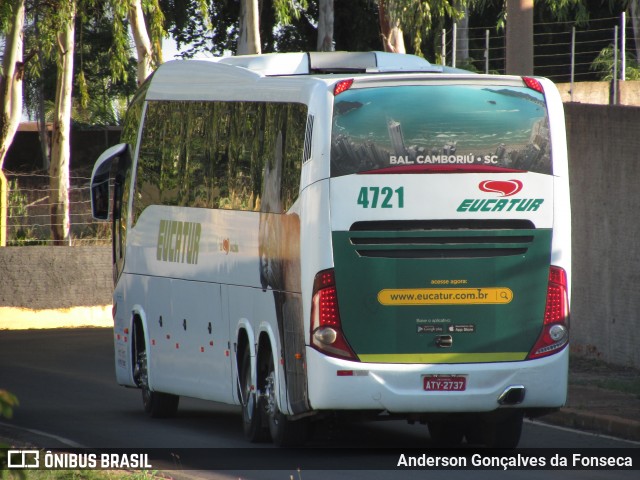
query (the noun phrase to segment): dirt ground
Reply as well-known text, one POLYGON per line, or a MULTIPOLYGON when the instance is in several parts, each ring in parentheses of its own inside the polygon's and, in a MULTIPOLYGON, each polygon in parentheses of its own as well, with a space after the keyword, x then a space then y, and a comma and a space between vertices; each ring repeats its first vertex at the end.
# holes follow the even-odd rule
POLYGON ((630 419, 640 421, 640 371, 634 368, 610 365, 603 362, 573 355, 570 362, 569 395, 567 407, 579 409, 588 409, 595 412, 610 415, 617 415, 630 419))
POLYGON ((632 368, 607 364, 600 361, 572 355, 570 362, 569 387, 567 405, 556 413, 542 417, 541 421, 569 427, 587 430, 630 440, 640 441, 640 370, 632 368))

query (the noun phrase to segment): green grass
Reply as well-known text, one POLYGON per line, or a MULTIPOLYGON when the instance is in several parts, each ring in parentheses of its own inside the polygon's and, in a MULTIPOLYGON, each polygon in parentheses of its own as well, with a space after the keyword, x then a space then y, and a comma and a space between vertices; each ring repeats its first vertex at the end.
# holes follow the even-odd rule
POLYGON ((569 382, 578 385, 587 385, 609 390, 636 395, 640 397, 640 380, 631 380, 609 379, 601 379, 593 380, 577 379, 569 382))
POLYGON ((21 471, 8 471, 4 478, 12 480, 14 479, 19 480, 116 480, 124 478, 128 480, 157 480, 163 477, 154 471, 136 471, 136 472, 120 470, 23 470, 21 471))

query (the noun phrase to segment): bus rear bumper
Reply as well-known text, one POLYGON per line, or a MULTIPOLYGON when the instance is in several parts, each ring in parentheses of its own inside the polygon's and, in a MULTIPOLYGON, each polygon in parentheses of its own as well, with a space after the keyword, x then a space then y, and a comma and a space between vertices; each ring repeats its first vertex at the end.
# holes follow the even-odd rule
POLYGON ((326 356, 312 348, 307 348, 308 386, 310 404, 314 410, 382 410, 395 413, 489 412, 499 408, 550 409, 562 407, 566 403, 569 348, 551 356, 535 360, 514 362, 463 364, 389 364, 352 362, 326 356), (465 376, 466 386, 464 391, 424 391, 424 378, 429 375, 465 376), (511 395, 515 401, 504 402, 506 391, 519 392, 520 387, 524 388, 522 398, 517 394, 511 395))

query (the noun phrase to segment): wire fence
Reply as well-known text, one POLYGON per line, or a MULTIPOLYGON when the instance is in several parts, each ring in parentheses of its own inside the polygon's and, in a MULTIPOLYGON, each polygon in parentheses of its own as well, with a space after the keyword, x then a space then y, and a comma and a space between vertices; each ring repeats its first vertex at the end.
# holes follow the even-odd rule
MULTIPOLYGON (((572 22, 558 22, 534 23, 534 75, 548 77, 555 82, 586 81, 597 81, 609 74, 613 78, 625 79, 625 64, 634 63, 637 67, 636 44, 632 22, 624 13, 617 17, 593 19, 585 25, 576 25, 572 22), (610 60, 610 69, 616 69, 618 73, 598 71, 594 65, 595 61, 606 53, 606 49, 610 49, 618 58, 610 60)), ((439 43, 441 62, 446 65, 468 68, 484 73, 506 73, 506 38, 503 30, 497 31, 495 27, 477 27, 463 28, 455 27, 442 31, 439 43)))
MULTIPOLYGON (((6 246, 53 245, 51 215, 52 199, 52 191, 49 185, 49 175, 41 173, 15 173, 4 171, 8 181, 7 216, 6 246)), ((102 245, 110 244, 111 238, 111 227, 109 222, 94 221, 91 214, 90 179, 86 174, 76 174, 70 178, 69 200, 70 204, 71 245, 102 245)))

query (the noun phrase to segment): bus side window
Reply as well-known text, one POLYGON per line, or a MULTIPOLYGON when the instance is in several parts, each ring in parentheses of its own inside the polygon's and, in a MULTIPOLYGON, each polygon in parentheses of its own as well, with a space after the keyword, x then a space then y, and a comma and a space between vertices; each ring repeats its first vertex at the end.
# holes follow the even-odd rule
POLYGON ((175 206, 253 211, 259 210, 264 180, 263 175, 265 163, 272 163, 278 134, 282 139, 282 171, 281 186, 278 190, 280 213, 289 209, 298 196, 304 144, 307 109, 305 105, 268 102, 195 102, 178 101, 164 102, 154 101, 148 103, 139 153, 134 203, 135 209, 134 223, 147 205, 157 204, 175 206))

